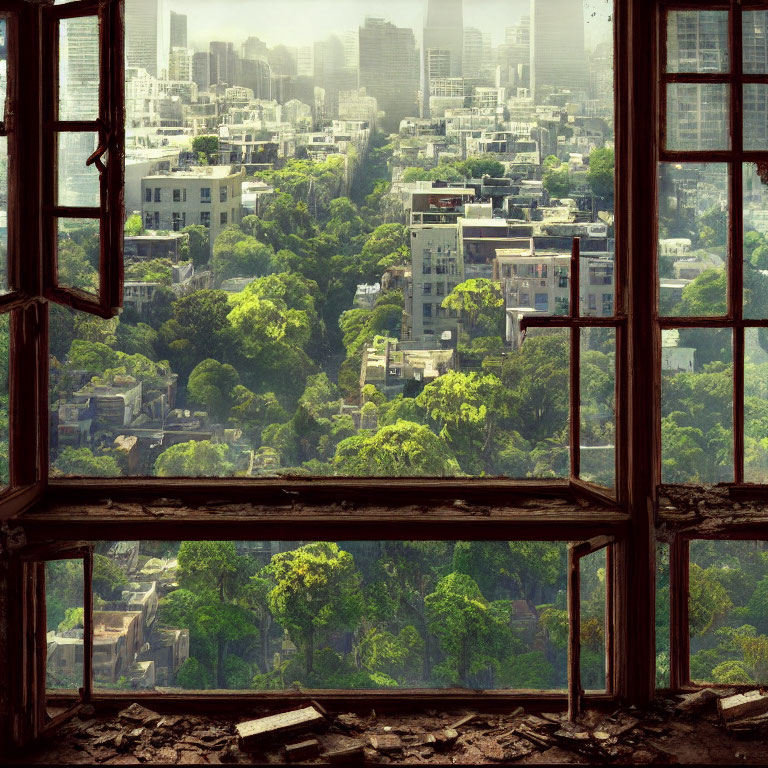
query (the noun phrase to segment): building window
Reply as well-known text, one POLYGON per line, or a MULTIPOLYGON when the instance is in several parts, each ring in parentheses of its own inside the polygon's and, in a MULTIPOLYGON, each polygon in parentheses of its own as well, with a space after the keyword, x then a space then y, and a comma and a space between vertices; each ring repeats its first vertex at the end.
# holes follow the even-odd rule
POLYGON ((430 283, 424 283, 422 286, 422 295, 431 295, 432 293, 432 284, 430 283))
POLYGON ((211 216, 210 212, 205 211, 200 213, 200 224, 208 228, 210 227, 211 216))
POLYGON ((177 189, 179 188, 173 190, 173 202, 186 202, 186 188, 177 189))
POLYGON ((161 202, 161 188, 155 188, 154 191, 154 202, 158 202, 157 203, 161 202))
POLYGON ((226 202, 227 200, 227 187, 224 185, 220 185, 219 189, 220 201, 221 202, 226 202))
POLYGON ((145 193, 144 198, 145 202, 152 202, 152 188, 148 187, 145 188, 145 193))
POLYGON ((227 212, 225 211, 220 213, 220 225, 223 226, 227 224, 227 212))
POLYGON ((431 318, 433 314, 433 308, 431 303, 426 303, 422 305, 422 312, 424 318, 431 318))
POLYGON ((211 187, 202 187, 200 190, 200 202, 204 204, 211 202, 211 187))

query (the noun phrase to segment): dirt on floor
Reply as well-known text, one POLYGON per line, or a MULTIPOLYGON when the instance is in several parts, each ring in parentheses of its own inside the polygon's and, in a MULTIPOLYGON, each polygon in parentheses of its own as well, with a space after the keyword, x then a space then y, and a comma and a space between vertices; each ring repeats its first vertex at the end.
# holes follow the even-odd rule
POLYGON ((63 726, 49 741, 13 758, 13 764, 284 764, 288 761, 319 765, 390 764, 414 765, 421 764, 471 765, 486 764, 679 764, 766 765, 766 717, 759 717, 727 729, 719 717, 717 702, 725 694, 719 693, 658 700, 645 712, 626 707, 611 713, 588 710, 575 722, 568 722, 564 713, 531 712, 519 707, 505 713, 486 714, 469 710, 399 714, 324 713, 324 723, 282 734, 266 733, 245 744, 238 738, 237 725, 252 718, 177 714, 163 715, 135 704, 113 716, 82 713, 63 726))

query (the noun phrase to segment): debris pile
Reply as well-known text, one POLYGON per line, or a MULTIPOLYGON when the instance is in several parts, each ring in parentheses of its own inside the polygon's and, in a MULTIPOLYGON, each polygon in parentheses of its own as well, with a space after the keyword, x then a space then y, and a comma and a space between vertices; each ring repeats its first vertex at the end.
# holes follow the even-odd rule
POLYGON ((61 728, 45 757, 28 762, 105 764, 150 763, 154 764, 301 763, 336 765, 433 763, 437 764, 546 763, 644 764, 697 761, 700 756, 722 754, 726 764, 745 761, 750 751, 759 758, 762 739, 768 731, 768 695, 757 690, 739 694, 735 689, 706 689, 658 701, 645 712, 628 706, 611 712, 588 709, 573 723, 561 712, 530 713, 519 707, 505 713, 487 714, 470 711, 377 714, 373 711, 367 716, 356 713, 328 714, 318 702, 310 701, 283 712, 249 709, 236 719, 174 714, 165 716, 135 702, 109 719, 85 711, 61 728), (754 743, 734 740, 754 738, 754 743))

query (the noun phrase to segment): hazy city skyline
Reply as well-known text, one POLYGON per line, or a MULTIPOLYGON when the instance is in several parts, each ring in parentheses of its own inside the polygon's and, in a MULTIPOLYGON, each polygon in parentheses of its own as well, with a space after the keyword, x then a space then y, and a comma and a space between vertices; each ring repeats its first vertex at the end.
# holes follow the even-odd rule
MULTIPOLYGON (((249 36, 257 36, 270 46, 280 45, 304 46, 333 34, 338 34, 354 29, 363 24, 366 16, 382 17, 399 26, 412 28, 420 47, 428 0, 334 0, 322 4, 316 0, 286 0, 278 5, 260 0, 227 0, 218 4, 215 17, 211 16, 202 0, 169 0, 168 9, 188 16, 189 46, 200 51, 212 40, 222 39, 237 43, 249 36), (254 22, 250 22, 244 17, 244 9, 254 8, 254 22), (237 32, 238 40, 231 39, 233 31, 237 32)), ((477 28, 491 35, 493 45, 503 44, 505 28, 516 24, 529 10, 529 0, 464 0, 464 26, 477 28)), ((585 0, 585 40, 588 48, 611 39, 612 29, 611 22, 612 4, 611 0, 585 0)))

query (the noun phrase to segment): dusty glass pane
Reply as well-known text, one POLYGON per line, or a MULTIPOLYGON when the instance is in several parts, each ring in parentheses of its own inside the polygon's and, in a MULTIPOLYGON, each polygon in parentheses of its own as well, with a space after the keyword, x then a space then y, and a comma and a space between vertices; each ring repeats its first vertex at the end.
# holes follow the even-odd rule
POLYGON ((604 691, 606 687, 606 617, 605 613, 606 603, 606 548, 580 559, 580 596, 581 600, 580 625, 581 652, 580 663, 581 684, 584 690, 593 691, 604 691))
POLYGON ((8 277, 8 157, 7 153, 8 141, 7 137, 0 137, 0 294, 9 292, 8 277))
POLYGON ((616 334, 614 329, 604 328, 581 329, 580 389, 581 393, 580 415, 581 421, 580 446, 580 478, 612 488, 615 481, 615 406, 616 334))
POLYGON ((663 316, 697 316, 724 315, 727 311, 728 209, 728 168, 726 164, 700 163, 660 163, 658 181, 659 216, 658 220, 659 234, 658 257, 659 281, 659 314, 663 316))
POLYGON ((742 16, 742 42, 743 70, 745 74, 763 74, 768 72, 768 11, 743 11, 742 16))
POLYGON ((667 16, 667 71, 675 73, 708 73, 729 71, 728 40, 728 11, 668 11, 667 16))
POLYGON ((58 285, 76 288, 96 296, 99 291, 99 280, 100 226, 98 219, 69 218, 57 218, 56 222, 57 232, 57 277, 58 285))
POLYGON ((8 51, 7 46, 8 24, 7 19, 0 17, 0 121, 4 121, 5 117, 5 104, 7 92, 7 79, 8 75, 7 66, 7 55, 8 51))
POLYGON ((47 637, 46 686, 48 690, 58 689, 79 690, 83 685, 84 619, 83 608, 84 584, 83 561, 78 559, 52 560, 45 563, 45 594, 47 637))
POLYGON ((656 663, 656 688, 668 688, 670 684, 670 592, 669 588, 670 570, 670 548, 668 543, 656 542, 656 590, 655 613, 656 663))
POLYGON ((98 147, 98 134, 94 132, 62 132, 57 135, 57 162, 58 166, 57 187, 57 206, 75 206, 96 207, 100 206, 100 177, 95 164, 87 166, 86 161, 98 147))
POLYGON ((10 443, 9 424, 9 390, 10 358, 9 354, 10 340, 10 316, 7 312, 0 316, 0 488, 9 485, 9 447, 10 443))
POLYGON ((743 105, 744 127, 743 141, 745 150, 764 150, 768 144, 768 84, 744 83, 743 88, 744 107, 743 105))
MULTIPOLYGON (((104 359, 106 369, 87 371, 103 380, 118 361, 141 386, 141 398, 119 423, 92 422, 94 458, 107 457, 117 439, 130 456, 120 473, 192 476, 356 475, 552 477, 567 472, 567 335, 530 336, 520 349, 519 325, 526 313, 568 314, 568 266, 573 238, 579 236, 589 275, 580 304, 587 315, 612 312, 614 235, 613 37, 610 10, 570 1, 555 18, 541 2, 528 14, 515 10, 506 28, 477 4, 464 3, 463 18, 433 1, 417 12, 393 5, 382 22, 374 4, 357 3, 342 26, 323 5, 292 1, 279 16, 262 17, 263 35, 246 37, 241 16, 222 15, 215 36, 204 17, 177 14, 173 44, 164 38, 165 27, 128 7, 126 15, 126 213, 124 309, 104 359), (147 383, 159 365, 176 384, 162 388, 147 383), (121 361, 138 353, 150 360, 142 366, 121 361), (306 19, 305 34, 289 20, 306 19)), ((56 359, 70 372, 70 339, 56 359)), ((78 383, 59 397, 72 402, 84 383, 78 383)))
POLYGON ((768 622, 766 618, 766 595, 768 588, 768 543, 761 541, 716 541, 694 540, 690 545, 689 598, 690 658, 690 676, 692 681, 717 683, 730 685, 739 684, 765 685, 768 681, 768 622))
POLYGON ((732 368, 732 333, 730 329, 695 329, 662 330, 662 393, 661 424, 662 452, 662 481, 669 483, 700 482, 704 483, 733 481, 733 447, 732 424, 733 377, 732 368))
POLYGON ((667 105, 666 148, 670 150, 725 150, 730 147, 729 124, 729 85, 719 83, 668 83, 667 88, 667 105))
MULTIPOLYGON (((304 688, 342 688, 464 687, 498 689, 564 689, 567 673, 566 548, 562 542, 367 541, 353 542, 233 541, 177 542, 127 541, 97 543, 94 569, 103 576, 94 580, 94 684, 98 688, 228 689, 281 690, 298 683, 304 688)), ((604 573, 587 576, 594 582, 595 611, 587 597, 587 617, 601 615, 597 604, 604 573)))
POLYGON ((96 120, 99 115, 99 43, 98 20, 96 16, 62 19, 59 23, 59 95, 58 114, 60 120, 96 120))
POLYGON ((745 332, 744 408, 744 441, 745 445, 744 470, 745 482, 768 483, 768 413, 765 408, 768 403, 768 328, 747 328, 745 332))
POLYGON ((761 165, 751 164, 743 164, 743 193, 744 227, 743 231, 744 277, 743 310, 745 317, 751 319, 762 319, 768 317, 768 188, 768 170, 761 165))

